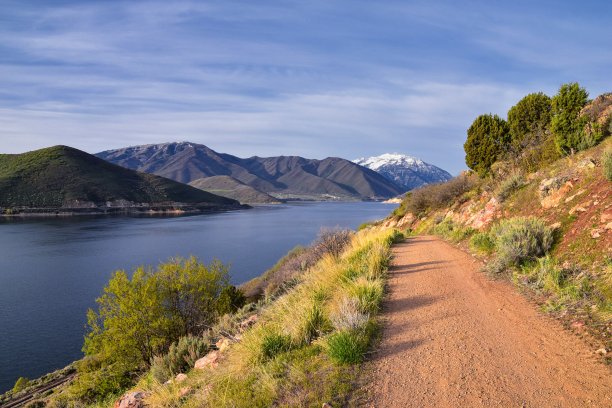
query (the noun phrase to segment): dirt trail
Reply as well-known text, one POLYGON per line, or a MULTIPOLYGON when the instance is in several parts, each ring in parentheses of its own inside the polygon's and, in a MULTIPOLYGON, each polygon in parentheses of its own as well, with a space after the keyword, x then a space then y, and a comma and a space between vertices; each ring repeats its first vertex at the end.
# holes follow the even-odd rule
POLYGON ((412 238, 394 248, 394 260, 389 279, 390 293, 384 307, 386 322, 382 343, 369 363, 368 406, 378 407, 612 407, 612 373, 579 338, 567 332, 555 321, 544 316, 508 283, 492 281, 479 272, 480 265, 474 258, 436 238, 424 236, 412 238))

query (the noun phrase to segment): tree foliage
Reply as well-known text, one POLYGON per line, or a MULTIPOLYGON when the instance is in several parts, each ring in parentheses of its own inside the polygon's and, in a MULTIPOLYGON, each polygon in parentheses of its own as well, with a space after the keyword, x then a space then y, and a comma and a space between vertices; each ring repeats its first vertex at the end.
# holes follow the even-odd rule
POLYGON ((530 94, 521 99, 518 103, 511 108, 508 113, 508 124, 513 147, 517 148, 521 150, 530 145, 540 142, 545 139, 551 118, 551 98, 541 92, 530 94))
POLYGON ((489 171, 492 164, 507 150, 510 140, 509 128, 508 123, 497 115, 487 114, 478 116, 467 131, 467 139, 464 145, 464 149, 466 154, 466 163, 469 168, 477 172, 482 176, 486 175, 489 171))
POLYGON ((102 296, 97 299, 98 311, 88 310, 88 323, 90 330, 85 340, 84 351, 87 355, 95 355, 108 365, 120 364, 124 371, 147 367, 154 356, 165 352, 171 343, 188 334, 199 334, 216 319, 219 297, 225 288, 229 286, 227 268, 217 260, 207 266, 192 257, 188 259, 178 259, 158 265, 157 270, 138 268, 130 279, 124 270, 116 272, 105 288, 102 296))
POLYGON ((551 129, 554 135, 557 148, 563 154, 568 154, 584 148, 584 127, 589 119, 580 116, 580 111, 586 104, 588 100, 588 92, 577 83, 568 83, 561 86, 557 94, 551 100, 552 112, 551 129))

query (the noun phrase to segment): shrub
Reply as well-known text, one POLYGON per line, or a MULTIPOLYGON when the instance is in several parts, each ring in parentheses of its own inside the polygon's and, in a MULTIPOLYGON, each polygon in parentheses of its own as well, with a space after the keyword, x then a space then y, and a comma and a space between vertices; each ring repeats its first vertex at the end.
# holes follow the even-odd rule
POLYGON ((490 267, 492 272, 498 272, 510 266, 517 266, 528 260, 545 255, 551 247, 553 242, 553 233, 552 229, 546 226, 542 220, 534 217, 517 217, 503 220, 492 228, 490 234, 494 242, 497 253, 497 260, 490 267))
POLYGON ((339 256, 350 241, 353 234, 353 232, 347 229, 331 229, 324 228, 320 232, 316 240, 312 246, 317 259, 321 259, 324 255, 329 254, 335 257, 339 256))
POLYGON ((499 159, 509 146, 510 140, 509 128, 507 122, 497 115, 485 114, 476 118, 470 127, 467 132, 467 139, 464 145, 466 156, 465 160, 468 167, 482 176, 487 175, 492 164, 499 159))
POLYGON ((222 289, 218 297, 216 309, 219 316, 222 316, 229 313, 233 313, 242 307, 243 307, 246 302, 246 298, 243 292, 239 289, 232 285, 228 285, 222 289))
POLYGON ((171 344, 183 336, 200 334, 205 327, 217 320, 217 303, 219 295, 228 284, 228 269, 217 260, 206 266, 193 257, 188 259, 177 259, 159 265, 157 270, 138 268, 130 279, 124 271, 117 271, 105 288, 102 296, 97 299, 98 311, 89 310, 87 314, 89 329, 83 349, 87 355, 96 357, 101 363, 97 372, 106 372, 101 374, 88 371, 88 379, 80 383, 78 392, 84 396, 98 395, 103 396, 105 392, 114 392, 135 374, 148 368, 154 356, 165 354, 171 344), (99 387, 88 391, 86 386, 99 387))
POLYGON ((260 352, 261 360, 265 361, 273 358, 277 355, 290 350, 291 348, 291 337, 289 336, 276 333, 267 333, 263 338, 261 342, 261 348, 260 352))
POLYGON ((461 225, 454 222, 450 219, 444 219, 440 224, 433 226, 433 233, 441 236, 454 242, 458 242, 468 237, 474 230, 470 228, 461 225))
POLYGON ((190 370, 198 359, 204 356, 209 350, 209 346, 210 342, 208 338, 188 335, 181 338, 170 346, 168 352, 161 356, 154 357, 151 367, 151 372, 155 379, 161 383, 163 383, 180 373, 184 373, 190 370))
POLYGON ((344 297, 340 303, 337 309, 331 316, 332 323, 335 328, 340 331, 352 331, 364 328, 370 319, 369 313, 364 312, 359 300, 353 297, 344 297))
POLYGON ((30 383, 29 379, 25 377, 19 377, 16 381, 12 389, 13 394, 14 393, 18 393, 28 387, 30 383))
POLYGON ((586 104, 588 100, 588 92, 577 83, 568 83, 561 86, 558 92, 552 99, 552 110, 553 116, 551 122, 551 129, 554 135, 557 147, 562 154, 569 154, 581 149, 585 132, 584 127, 588 121, 588 117, 580 117, 580 111, 586 104))
POLYGON ((486 254, 490 254, 495 250, 495 245, 489 234, 485 232, 478 232, 471 237, 470 242, 470 246, 475 250, 486 254))
POLYGON ((429 211, 449 206, 460 197, 471 190, 478 185, 478 178, 474 175, 468 173, 464 173, 447 182, 438 184, 428 185, 412 191, 408 193, 402 203, 403 211, 410 212, 416 216, 419 217, 429 211))
POLYGON ((328 353, 331 358, 335 361, 342 364, 356 364, 362 362, 368 347, 368 342, 366 337, 359 331, 345 331, 334 332, 327 340, 328 353))
POLYGON ((608 150, 606 151, 605 151, 602 158, 603 166, 603 172, 605 177, 608 181, 612 181, 612 150, 608 150))
POLYGON ((522 174, 518 173, 514 173, 502 181, 497 189, 496 194, 497 199, 501 202, 505 201, 509 197, 516 191, 521 188, 524 184, 524 178, 522 174))

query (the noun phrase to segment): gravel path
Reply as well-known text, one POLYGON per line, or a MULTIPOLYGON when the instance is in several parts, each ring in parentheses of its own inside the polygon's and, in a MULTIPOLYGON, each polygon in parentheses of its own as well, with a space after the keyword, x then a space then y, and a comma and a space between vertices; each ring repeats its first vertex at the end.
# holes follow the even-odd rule
POLYGON ((389 281, 390 291, 382 313, 387 321, 380 346, 366 367, 369 377, 365 390, 368 397, 368 406, 378 407, 612 407, 612 371, 598 360, 581 340, 565 330, 555 321, 543 315, 508 283, 492 281, 479 272, 481 264, 469 255, 434 237, 423 236, 410 239, 394 247, 394 259, 389 281))

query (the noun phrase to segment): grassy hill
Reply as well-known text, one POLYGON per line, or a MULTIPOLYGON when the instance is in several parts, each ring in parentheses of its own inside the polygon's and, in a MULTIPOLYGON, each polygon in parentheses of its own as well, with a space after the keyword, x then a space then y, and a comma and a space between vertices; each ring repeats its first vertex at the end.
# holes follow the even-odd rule
POLYGON ((225 197, 233 199, 245 204, 261 204, 280 203, 280 201, 274 197, 245 184, 229 176, 213 176, 198 179, 189 183, 189 185, 208 192, 225 197))
POLYGON ((135 204, 162 204, 177 203, 192 204, 237 205, 236 201, 209 193, 162 177, 138 172, 114 165, 87 153, 67 146, 56 146, 20 154, 0 154, 0 207, 11 208, 17 207, 40 208, 71 208, 105 206, 107 202, 115 202, 116 206, 135 204))

